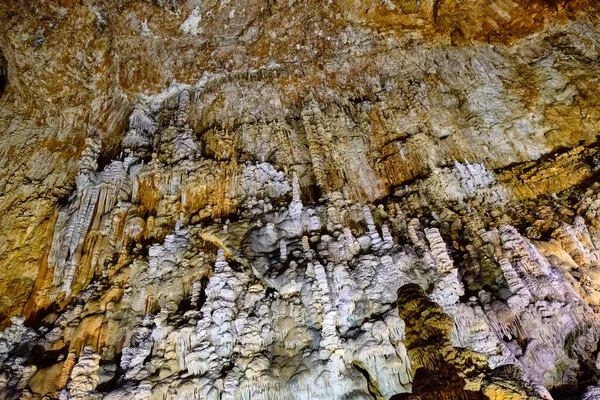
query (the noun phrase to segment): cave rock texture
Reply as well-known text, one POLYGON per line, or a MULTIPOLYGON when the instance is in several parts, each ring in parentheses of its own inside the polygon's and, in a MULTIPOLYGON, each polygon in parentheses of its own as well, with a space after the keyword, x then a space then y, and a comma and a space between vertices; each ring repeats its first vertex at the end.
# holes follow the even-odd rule
POLYGON ((600 399, 600 3, 594 0, 0 0, 0 399, 311 400, 600 399))

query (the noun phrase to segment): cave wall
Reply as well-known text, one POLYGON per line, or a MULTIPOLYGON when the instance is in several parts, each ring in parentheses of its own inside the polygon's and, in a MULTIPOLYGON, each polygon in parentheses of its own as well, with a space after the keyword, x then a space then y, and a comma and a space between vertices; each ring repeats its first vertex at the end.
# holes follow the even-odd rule
POLYGON ((0 334, 0 390, 5 398, 59 398, 386 399, 399 395, 423 398, 558 398, 570 394, 594 398, 598 339, 600 223, 598 219, 599 31, 598 4, 584 1, 267 1, 37 1, 0 2, 0 72, 6 85, 0 99, 0 313, 4 330, 0 334), (401 299, 419 292, 416 315, 401 299), (434 332, 420 341, 413 337, 429 328, 434 332))

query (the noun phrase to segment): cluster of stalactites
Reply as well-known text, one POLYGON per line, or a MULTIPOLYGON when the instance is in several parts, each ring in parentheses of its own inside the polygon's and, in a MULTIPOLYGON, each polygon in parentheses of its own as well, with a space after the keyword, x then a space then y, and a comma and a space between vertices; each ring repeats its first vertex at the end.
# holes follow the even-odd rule
MULTIPOLYGON (((155 218, 146 222, 136 194, 142 172, 153 181, 145 190, 162 197, 157 201, 163 224, 169 226, 168 218, 177 218, 174 232, 148 247, 148 255, 133 262, 136 291, 129 285, 125 292, 136 299, 130 305, 138 321, 122 354, 120 366, 127 381, 139 382, 137 394, 157 395, 159 390, 146 382, 159 377, 183 396, 234 398, 237 390, 246 398, 285 398, 288 389, 270 386, 289 363, 298 362, 293 373, 285 378, 291 390, 311 391, 317 397, 338 398, 350 393, 366 393, 363 378, 353 381, 353 365, 360 365, 379 385, 382 396, 409 389, 413 364, 406 351, 404 323, 397 315, 395 289, 411 282, 428 289, 427 301, 436 303, 443 312, 455 319, 451 342, 486 355, 492 368, 519 361, 533 380, 537 374, 531 364, 558 382, 556 365, 565 365, 573 372, 575 362, 565 350, 569 335, 577 334, 580 342, 593 343, 596 333, 580 334, 590 314, 577 311, 579 297, 538 249, 509 225, 480 233, 484 247, 493 249, 490 262, 498 263, 498 294, 484 289, 461 305, 460 298, 464 293, 457 266, 436 215, 430 227, 417 220, 405 218, 398 203, 386 211, 383 206, 359 205, 334 191, 318 207, 302 204, 299 176, 295 169, 291 179, 269 162, 248 163, 235 174, 228 196, 246 199, 244 205, 255 213, 251 219, 221 225, 205 235, 220 245, 235 237, 237 229, 252 229, 233 246, 248 270, 240 270, 226 260, 224 248, 220 248, 208 284, 198 278, 199 273, 185 275, 197 266, 189 258, 200 258, 193 239, 202 226, 188 228, 186 188, 197 186, 187 180, 196 169, 203 178, 217 172, 200 168, 200 143, 186 123, 191 106, 189 90, 178 94, 178 107, 170 124, 158 133, 155 121, 140 107, 131 114, 129 130, 122 144, 128 157, 111 162, 103 171, 97 172, 100 141, 89 139, 81 159, 77 198, 60 210, 48 264, 54 268, 54 283, 68 293, 87 256, 92 269, 120 253, 126 240, 140 241, 155 218), (180 316, 172 299, 190 295, 191 310, 180 316), (178 297, 165 289, 180 286, 179 277, 184 276, 185 296, 178 297), (152 166, 144 166, 137 157, 154 149, 152 166), (172 280, 172 285, 156 294, 146 288, 172 280), (95 232, 93 247, 81 251, 88 233, 95 232), (518 337, 535 338, 525 350, 520 347, 518 337), (550 354, 539 343, 551 343, 557 350, 550 354), (291 201, 286 207, 280 203, 291 190, 291 201), (409 245, 400 242, 398 234, 407 234, 409 245)), ((429 196, 445 189, 444 199, 461 200, 476 198, 495 199, 495 177, 481 165, 465 163, 434 173, 429 196)), ((301 115, 317 185, 327 187, 329 134, 317 101, 310 99, 301 115)), ((572 226, 562 226, 552 235, 576 263, 591 268, 599 262, 593 237, 579 218, 572 226)), ((99 381, 97 356, 84 348, 65 393, 75 396, 91 396, 99 381)), ((476 260, 480 255, 472 246, 467 248, 476 260)))
POLYGON ((302 122, 308 143, 309 151, 312 163, 312 167, 316 182, 318 186, 328 188, 329 155, 329 147, 328 145, 331 134, 326 128, 323 119, 322 113, 317 102, 314 98, 309 98, 302 113, 302 122))
POLYGON ((148 151, 153 145, 154 135, 156 131, 156 124, 150 116, 141 108, 136 108, 132 113, 129 119, 129 128, 122 142, 122 146, 125 152, 132 153, 141 152, 143 153, 148 151))

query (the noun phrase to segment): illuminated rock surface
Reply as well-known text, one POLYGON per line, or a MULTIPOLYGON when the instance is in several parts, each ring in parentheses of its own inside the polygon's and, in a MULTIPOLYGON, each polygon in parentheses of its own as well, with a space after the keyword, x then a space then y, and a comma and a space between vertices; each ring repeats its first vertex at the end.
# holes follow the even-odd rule
POLYGON ((319 1, 226 0, 10 1, 0 1, 0 393, 2 399, 340 399, 600 399, 598 343, 600 339, 600 149, 600 8, 596 2, 549 0, 341 0, 319 1))

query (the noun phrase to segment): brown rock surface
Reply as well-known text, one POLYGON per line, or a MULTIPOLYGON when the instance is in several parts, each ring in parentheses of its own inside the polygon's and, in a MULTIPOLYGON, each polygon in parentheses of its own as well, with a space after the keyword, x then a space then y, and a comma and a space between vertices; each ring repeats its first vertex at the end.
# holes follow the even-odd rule
POLYGON ((595 394, 600 310, 600 190, 598 173, 600 15, 598 2, 549 0, 340 0, 320 1, 222 0, 0 1, 0 324, 0 396, 7 398, 155 398, 286 399, 298 392, 302 398, 381 399, 403 392, 427 398, 513 398, 549 396, 548 391, 595 394))

